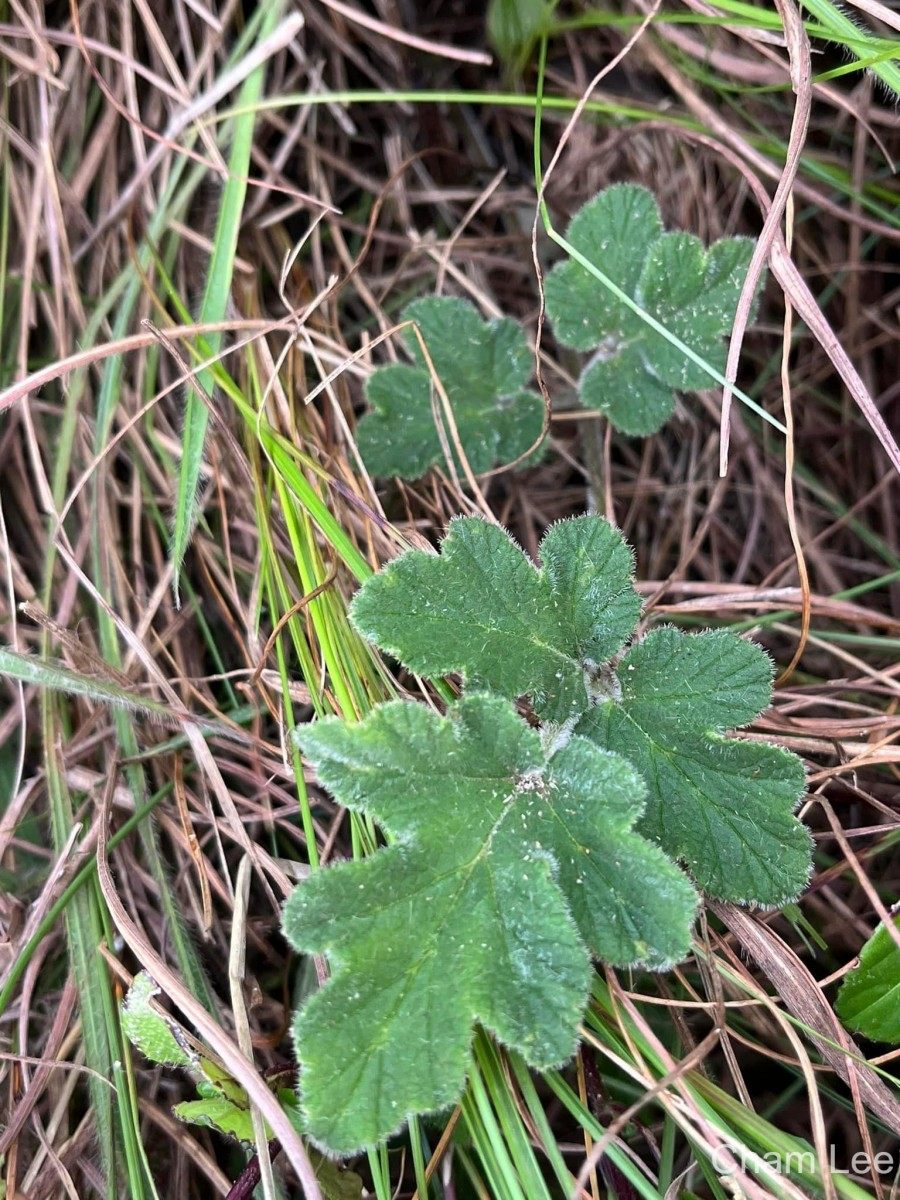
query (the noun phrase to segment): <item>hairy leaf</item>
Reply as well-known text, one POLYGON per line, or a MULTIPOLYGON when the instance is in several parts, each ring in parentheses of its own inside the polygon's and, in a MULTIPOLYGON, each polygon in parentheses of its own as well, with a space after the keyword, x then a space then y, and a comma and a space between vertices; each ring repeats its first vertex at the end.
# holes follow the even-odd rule
MULTIPOLYGON (((729 333, 753 248, 751 239, 723 238, 706 251, 700 240, 687 233, 665 233, 653 193, 637 185, 619 184, 602 191, 575 215, 566 233, 569 243, 646 313, 720 373, 726 364, 723 336, 729 333)), ((611 292, 580 263, 571 260, 555 266, 546 279, 547 312, 558 340, 579 350, 594 351, 579 383, 579 397, 586 407, 607 413, 612 425, 630 435, 651 434, 665 422, 674 407, 674 389, 693 391, 711 385, 710 374, 611 292)))
POLYGON ((659 968, 676 961, 687 951, 697 897, 687 879, 660 850, 633 832, 645 789, 627 762, 575 737, 548 759, 538 736, 504 699, 478 694, 463 698, 445 719, 424 706, 398 702, 382 705, 357 726, 330 719, 298 732, 301 747, 339 803, 372 814, 393 842, 368 859, 316 872, 297 887, 285 906, 284 933, 299 950, 329 954, 332 978, 303 1006, 295 1027, 307 1127, 314 1139, 331 1152, 351 1152, 390 1135, 411 1114, 438 1110, 457 1101, 464 1083, 475 1021, 540 1069, 570 1058, 590 986, 590 954, 619 965, 643 963, 659 968))
MULTIPOLYGON (((890 930, 882 923, 862 948, 858 967, 847 975, 838 995, 836 1005, 837 1012, 848 1027, 873 1040, 894 1043, 900 1042, 900 950, 890 930)), ((895 929, 900 922, 895 919, 895 929)))
POLYGON ((550 529, 540 546, 543 569, 537 570, 503 530, 476 517, 453 520, 438 556, 410 550, 363 584, 350 612, 360 631, 415 672, 432 676, 461 671, 469 687, 488 689, 511 699, 529 694, 538 715, 560 723, 588 708, 594 671, 620 649, 637 621, 642 603, 632 584, 632 555, 619 533, 600 517, 585 516, 559 522, 550 529))
POLYGON ((176 1023, 151 1005, 151 1001, 161 990, 146 972, 142 971, 136 975, 120 1007, 120 1022, 122 1030, 130 1042, 134 1045, 153 1063, 191 1068, 194 1064, 194 1059, 177 1039, 172 1029, 177 1029, 176 1023))
POLYGON ((152 1005, 152 1000, 161 991, 148 973, 141 971, 136 975, 120 1008, 121 1028, 128 1038, 152 1063, 184 1068, 194 1080, 200 1099, 175 1105, 174 1112, 182 1120, 215 1128, 240 1140, 250 1142, 254 1138, 249 1097, 244 1089, 215 1058, 208 1049, 193 1044, 176 1020, 152 1005))
MULTIPOLYGON (((214 324, 225 318, 232 289, 235 260, 252 156, 258 101, 264 91, 267 53, 259 61, 259 66, 246 77, 239 91, 239 106, 231 120, 230 140, 231 148, 227 173, 222 187, 215 235, 212 240, 209 268, 199 314, 200 322, 214 324)), ((210 365, 197 371, 196 388, 192 382, 188 389, 185 409, 180 470, 171 544, 173 591, 178 601, 182 567, 196 519, 208 416, 204 397, 213 394, 216 374, 210 365)), ((260 26, 258 49, 270 44, 283 18, 279 6, 273 4, 260 26)), ((211 362, 216 359, 223 339, 222 332, 212 332, 206 336, 206 348, 211 362)))
MULTIPOLYGON (((525 387, 532 372, 532 355, 521 327, 508 317, 484 323, 470 302, 450 297, 430 297, 410 303, 402 317, 417 322, 435 373, 446 391, 463 451, 474 474, 485 472, 498 463, 510 463, 530 449, 540 436, 545 409, 541 397, 525 387)), ((403 336, 416 365, 393 364, 373 371, 366 384, 366 397, 373 410, 362 418, 357 428, 357 444, 368 469, 376 475, 416 479, 432 466, 446 460, 435 418, 446 426, 443 409, 429 365, 413 329, 407 329, 403 336)), ((453 447, 451 429, 445 428, 447 443, 453 447)))
POLYGON ((804 789, 804 770, 798 757, 772 745, 723 738, 723 731, 750 723, 769 703, 771 694, 771 663, 762 650, 723 631, 688 635, 671 628, 660 628, 630 649, 608 680, 607 697, 579 721, 576 732, 628 759, 644 778, 648 788, 647 806, 639 828, 674 858, 685 862, 699 885, 716 898, 776 906, 796 897, 809 879, 811 838, 793 814, 804 789))

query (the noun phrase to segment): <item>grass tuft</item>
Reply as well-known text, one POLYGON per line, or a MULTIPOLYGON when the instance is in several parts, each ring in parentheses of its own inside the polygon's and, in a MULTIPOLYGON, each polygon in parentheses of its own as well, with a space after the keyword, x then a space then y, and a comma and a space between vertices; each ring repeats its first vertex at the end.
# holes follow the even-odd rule
MULTIPOLYGON (((162 1000, 185 1025, 213 1037, 247 1093, 276 1115, 264 1073, 291 1061, 290 1018, 326 965, 292 958, 280 934, 281 907, 297 875, 373 849, 382 835, 369 821, 343 813, 313 781, 290 732, 319 715, 361 718, 381 699, 417 695, 442 708, 454 681, 433 689, 380 660, 348 620, 357 585, 406 546, 433 546, 453 514, 480 512, 504 525, 531 556, 553 521, 590 509, 607 515, 635 547, 646 621, 743 631, 765 645, 782 669, 774 703, 746 736, 785 745, 805 758, 811 794, 801 815, 816 839, 816 873, 796 908, 782 913, 708 908, 689 959, 668 975, 598 973, 577 1060, 539 1079, 479 1031, 463 1103, 349 1164, 377 1198, 564 1197, 884 1197, 890 1176, 851 1168, 853 1154, 897 1156, 900 1113, 893 1048, 847 1042, 832 1009, 840 982, 900 889, 897 819, 900 571, 897 456, 900 25, 892 5, 811 0, 805 4, 533 5, 493 60, 483 4, 219 6, 163 2, 156 6, 6 7, 0 38, 0 1037, 7 1103, 0 1153, 7 1196, 224 1195, 261 1175, 256 1151, 171 1118, 194 1085, 175 1070, 158 1073, 123 1038, 117 1004, 140 968, 168 972, 162 1000), (620 180, 651 188, 667 224, 703 239, 759 235, 784 173, 794 181, 773 241, 759 323, 743 337, 726 475, 720 475, 721 389, 683 400, 672 423, 651 440, 621 438, 575 402, 580 359, 543 328, 540 278, 566 251, 558 231, 599 188, 620 180), (369 478, 354 443, 367 375, 404 356, 395 325, 408 302, 437 291, 471 300, 485 319, 508 313, 527 330, 551 405, 550 450, 539 465, 465 481, 436 468, 414 484, 369 478)), ((297 1131, 285 1119, 268 1193, 324 1195, 297 1131)))

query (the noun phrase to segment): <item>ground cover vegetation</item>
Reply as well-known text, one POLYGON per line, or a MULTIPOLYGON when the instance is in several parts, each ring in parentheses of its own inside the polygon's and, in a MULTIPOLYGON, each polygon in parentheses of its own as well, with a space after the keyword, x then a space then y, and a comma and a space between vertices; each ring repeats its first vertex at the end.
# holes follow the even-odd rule
POLYGON ((900 1169, 898 859, 898 324, 900 20, 882 3, 546 3, 535 0, 374 5, 307 0, 291 5, 7 6, 0 21, 0 626, 0 1062, 5 1077, 0 1157, 5 1195, 458 1198, 887 1196, 900 1169))

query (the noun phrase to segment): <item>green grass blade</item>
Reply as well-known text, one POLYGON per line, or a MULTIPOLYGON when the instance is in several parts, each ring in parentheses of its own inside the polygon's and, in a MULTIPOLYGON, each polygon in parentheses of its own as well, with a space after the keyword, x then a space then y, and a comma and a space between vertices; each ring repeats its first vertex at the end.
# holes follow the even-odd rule
POLYGON ((171 723, 174 716, 171 707, 153 700, 110 680, 80 673, 58 662, 43 660, 0 646, 0 674, 27 684, 87 697, 95 701, 132 708, 160 721, 171 723))
MULTIPOLYGON (((474 1055, 480 1071, 472 1073, 472 1084, 477 1092, 482 1085, 499 1122, 498 1128, 489 1119, 485 1124, 485 1131, 494 1139, 501 1133, 516 1180, 521 1184, 529 1200, 551 1200, 551 1195, 539 1166, 526 1129, 509 1086, 495 1043, 480 1031, 475 1038, 474 1055)), ((483 1100, 479 1105, 479 1112, 487 1113, 486 1105, 483 1100)))
MULTIPOLYGON (((88 1083, 103 1171, 109 1196, 117 1194, 117 1140, 114 1130, 112 1080, 113 1063, 117 1056, 110 1041, 107 1017, 113 1003, 108 975, 97 949, 105 937, 96 891, 73 894, 64 914, 70 966, 78 994, 86 1063, 91 1068, 88 1083)), ((74 812, 57 756, 57 748, 64 739, 54 695, 45 691, 42 696, 42 717, 45 754, 44 759, 54 848, 59 852, 67 842, 74 822, 74 812)))
MULTIPOLYGON (((260 66, 247 77, 240 91, 240 105, 248 110, 234 120, 232 148, 228 163, 228 176, 223 189, 209 270, 199 316, 200 322, 219 322, 225 318, 230 294, 238 237, 245 197, 256 116, 255 107, 262 94, 266 67, 260 66)), ((201 391, 211 395, 215 377, 209 367, 197 373, 197 387, 189 388, 186 402, 181 465, 172 538, 173 586, 177 602, 181 568, 190 538, 195 517, 208 417, 206 406, 201 391)), ((261 39, 273 32, 280 18, 281 4, 272 3, 259 30, 261 39)), ((221 335, 212 335, 208 340, 211 352, 216 355, 221 346, 221 335)))
POLYGON ((848 15, 845 7, 826 0, 805 0, 804 6, 809 13, 816 17, 829 35, 859 61, 868 60, 868 68, 896 98, 900 95, 900 67, 897 63, 900 49, 896 49, 892 58, 884 59, 878 51, 883 41, 875 38, 848 15))

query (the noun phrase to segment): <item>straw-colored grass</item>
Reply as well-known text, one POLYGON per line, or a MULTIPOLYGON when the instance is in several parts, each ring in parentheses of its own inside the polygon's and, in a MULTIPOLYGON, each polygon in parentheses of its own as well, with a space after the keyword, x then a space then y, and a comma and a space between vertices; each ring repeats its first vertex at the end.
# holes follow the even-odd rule
POLYGON ((781 742, 806 758, 811 792, 801 814, 816 836, 816 876, 797 906, 782 914, 708 907, 691 959, 666 977, 599 971, 578 1062, 541 1080, 480 1034, 462 1106, 352 1163, 370 1195, 539 1199, 566 1196, 888 1196, 892 1176, 843 1174, 855 1152, 899 1154, 900 1111, 890 1047, 851 1045, 832 1012, 837 984, 900 892, 897 812, 900 718, 900 500, 898 307, 900 18, 880 0, 806 3, 557 4, 517 62, 499 63, 486 38, 484 5, 303 0, 249 7, 163 0, 159 6, 7 4, 0 19, 0 688, 0 1031, 2 1184, 8 1197, 248 1195, 260 1173, 266 1195, 329 1195, 317 1165, 264 1079, 291 1058, 289 1019, 316 972, 291 958, 279 932, 280 908, 299 871, 374 848, 378 831, 340 811, 312 780, 289 738, 292 726, 331 712, 352 718, 416 682, 395 676, 349 625, 346 606, 359 581, 406 545, 433 543, 453 513, 489 510, 532 555, 551 521, 592 508, 613 518, 636 548, 638 579, 654 620, 752 631, 780 664, 776 701, 748 735, 781 742), (758 324, 734 339, 737 399, 723 411, 721 388, 687 401, 657 437, 627 440, 573 403, 578 361, 540 327, 539 264, 557 261, 567 218, 601 186, 623 179, 655 191, 668 224, 710 239, 738 233, 760 237, 769 277, 758 324), (408 299, 437 291, 472 298, 484 314, 519 317, 535 344, 552 409, 552 449, 543 465, 462 482, 438 469, 414 485, 369 478, 352 442, 366 373, 403 353, 391 330, 408 299), (151 1067, 123 1038, 117 1004, 141 967, 160 983, 163 1004, 223 1062, 259 1107, 277 1141, 244 1149, 170 1114, 194 1089, 180 1072, 151 1067), (753 1162, 764 1153, 796 1156, 782 1180, 753 1162), (740 401, 740 392, 775 418, 774 428, 740 401))

